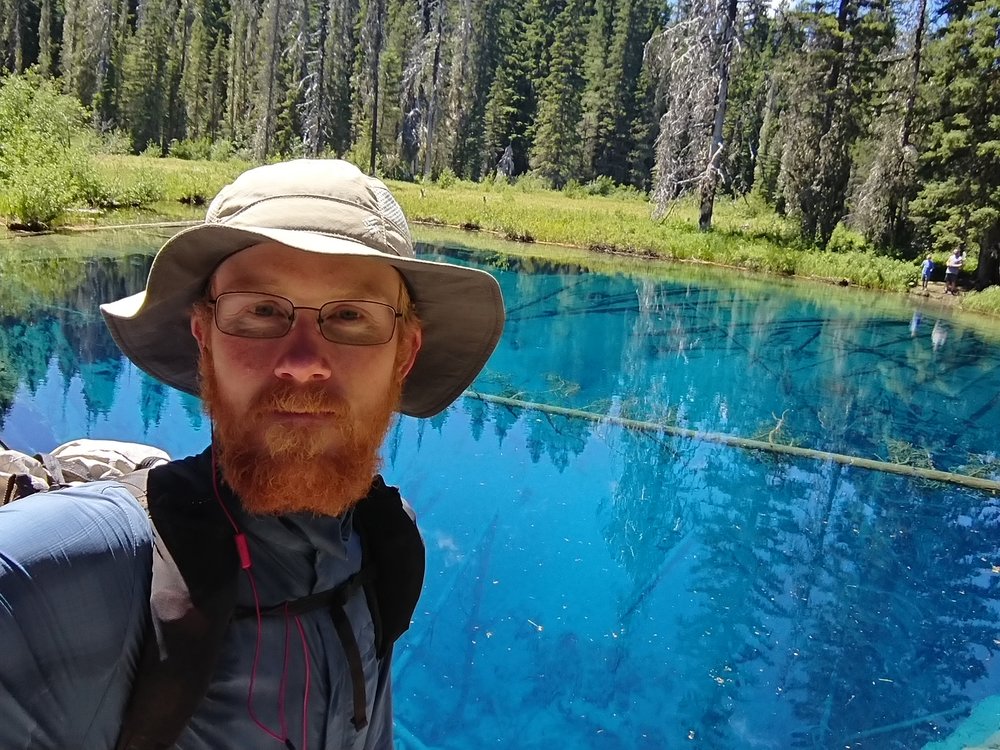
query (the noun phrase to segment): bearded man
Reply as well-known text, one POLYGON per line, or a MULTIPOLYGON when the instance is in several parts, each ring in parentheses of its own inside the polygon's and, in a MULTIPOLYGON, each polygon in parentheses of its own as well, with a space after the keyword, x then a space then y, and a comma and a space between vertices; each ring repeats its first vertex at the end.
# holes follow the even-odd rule
POLYGON ((98 482, 28 497, 0 510, 0 680, 0 748, 225 748, 393 748, 390 668, 393 642, 406 628, 422 583, 423 549, 409 507, 378 477, 380 447, 395 412, 426 418, 446 408, 475 378, 498 342, 504 318, 500 289, 489 273, 416 258, 404 216, 384 184, 340 160, 300 160, 251 169, 218 194, 202 224, 176 234, 156 254, 144 292, 101 306, 115 342, 136 365, 162 382, 201 397, 212 424, 212 444, 200 455, 164 464, 122 482, 98 482), (148 516, 135 497, 148 499, 148 516))

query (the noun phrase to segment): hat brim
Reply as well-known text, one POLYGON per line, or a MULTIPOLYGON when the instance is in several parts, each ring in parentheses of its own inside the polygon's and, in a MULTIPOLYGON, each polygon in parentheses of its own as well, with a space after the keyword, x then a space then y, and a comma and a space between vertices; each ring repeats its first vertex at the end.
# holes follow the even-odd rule
POLYGON ((204 224, 180 232, 164 244, 152 264, 145 291, 100 306, 116 344, 131 361, 154 378, 187 393, 198 395, 198 347, 190 331, 190 308, 203 294, 208 280, 219 264, 235 252, 271 241, 312 253, 366 257, 395 267, 405 279, 422 324, 423 343, 403 389, 400 412, 417 418, 436 415, 461 395, 484 366, 500 338, 504 321, 504 306, 498 282, 487 272, 466 267, 388 254, 346 238, 307 231, 257 227, 236 227, 204 224))

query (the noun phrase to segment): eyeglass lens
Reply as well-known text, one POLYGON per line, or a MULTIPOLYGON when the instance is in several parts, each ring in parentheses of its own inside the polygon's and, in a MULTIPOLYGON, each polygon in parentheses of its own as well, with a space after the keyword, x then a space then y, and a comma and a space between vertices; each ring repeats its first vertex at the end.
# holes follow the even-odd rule
MULTIPOLYGON (((218 295, 214 302, 216 326, 224 333, 245 338, 278 338, 287 334, 294 323, 296 310, 316 310, 316 308, 297 306, 284 297, 252 292, 228 292, 218 295)), ((318 311, 318 322, 322 335, 331 342, 354 345, 374 345, 388 342, 392 338, 398 313, 388 304, 366 300, 336 300, 325 303, 318 311)))

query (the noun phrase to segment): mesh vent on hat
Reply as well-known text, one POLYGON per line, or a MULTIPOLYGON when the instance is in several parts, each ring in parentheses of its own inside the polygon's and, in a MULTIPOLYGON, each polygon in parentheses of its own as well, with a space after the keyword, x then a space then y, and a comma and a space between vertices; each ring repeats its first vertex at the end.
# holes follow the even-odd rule
POLYGON ((380 212, 387 221, 393 224, 396 229, 412 244, 412 240, 406 220, 401 208, 389 191, 384 185, 378 184, 372 186, 380 212))

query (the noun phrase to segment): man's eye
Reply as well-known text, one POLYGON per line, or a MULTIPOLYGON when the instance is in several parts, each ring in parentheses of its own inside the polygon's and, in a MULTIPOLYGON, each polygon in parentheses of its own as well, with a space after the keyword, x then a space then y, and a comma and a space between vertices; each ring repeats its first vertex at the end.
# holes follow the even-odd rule
POLYGON ((258 303, 252 306, 248 307, 246 312, 250 315, 263 318, 280 316, 285 315, 278 304, 267 302, 269 303, 258 303))
POLYGON ((341 322, 346 323, 354 322, 362 320, 366 317, 364 311, 356 307, 346 306, 340 306, 330 311, 324 318, 324 320, 337 323, 341 322))

